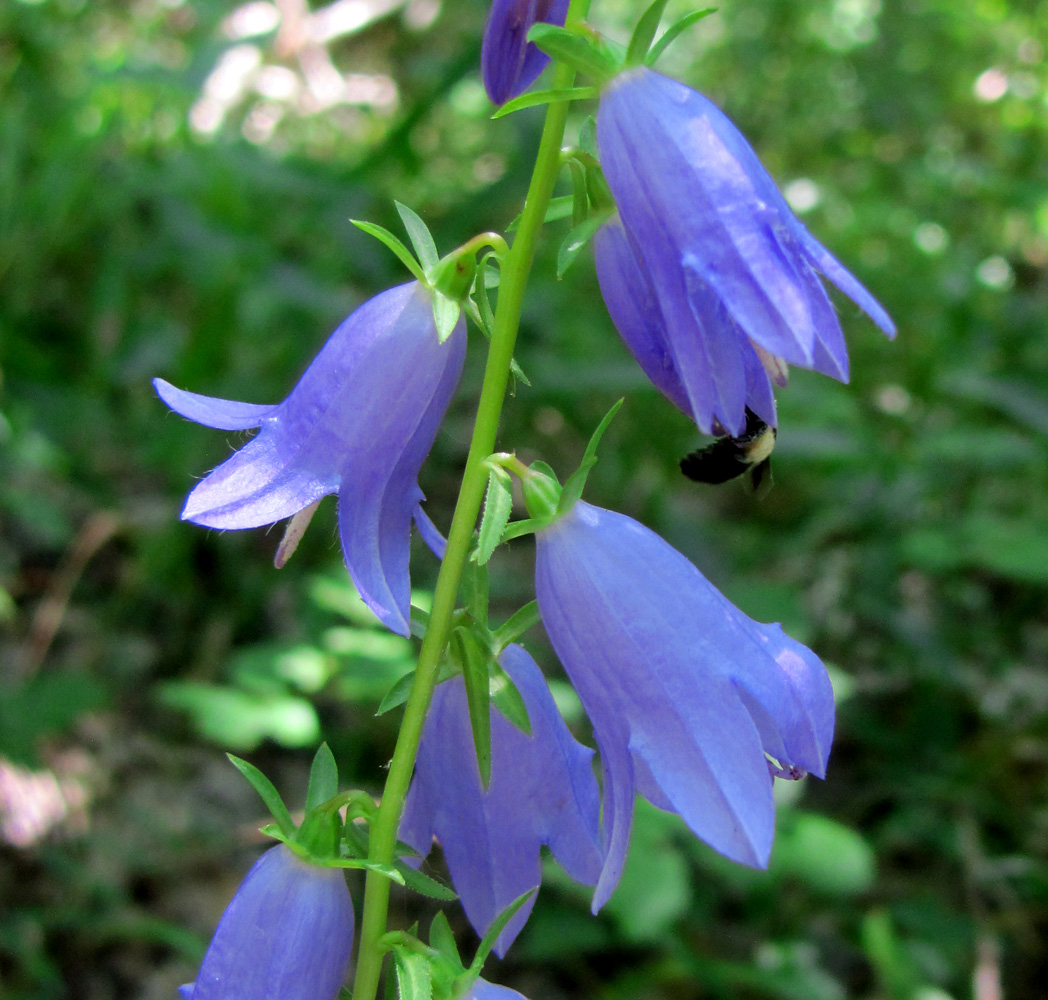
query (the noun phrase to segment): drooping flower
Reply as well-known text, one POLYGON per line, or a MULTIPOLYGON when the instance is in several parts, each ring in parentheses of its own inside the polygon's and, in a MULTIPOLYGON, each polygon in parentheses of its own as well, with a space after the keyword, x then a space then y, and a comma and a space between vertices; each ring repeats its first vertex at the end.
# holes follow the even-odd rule
POLYGON ((222 917, 208 949, 195 982, 179 988, 183 1000, 334 1000, 340 991, 350 959, 354 929, 354 911, 342 870, 317 866, 298 857, 282 843, 264 853, 247 874, 222 917))
MULTIPOLYGON (((599 794, 592 768, 593 751, 575 741, 560 715, 538 666, 523 648, 515 644, 504 649, 499 661, 520 691, 529 715, 530 737, 493 708, 491 712, 491 768, 488 789, 483 789, 475 752, 462 676, 446 681, 437 687, 421 739, 415 775, 409 791, 400 830, 400 839, 425 855, 435 835, 441 844, 455 886, 471 924, 482 936, 503 909, 541 881, 540 847, 547 845, 566 871, 578 881, 593 885, 600 874, 599 794)), ((534 897, 509 921, 494 948, 501 957, 524 926, 534 902, 534 897)))
POLYGON ((594 898, 595 911, 606 901, 621 875, 629 840, 636 791, 660 808, 676 811, 699 837, 734 861, 760 867, 767 865, 775 825, 771 773, 824 775, 833 732, 834 708, 831 687, 823 664, 810 650, 786 636, 779 625, 756 623, 736 608, 682 555, 660 537, 632 519, 579 501, 564 515, 537 533, 536 592, 546 631, 592 723, 602 765, 606 857, 594 898))
POLYGON ((363 304, 338 327, 287 398, 277 405, 259 405, 213 398, 181 390, 158 378, 153 381, 159 395, 176 413, 207 426, 224 430, 259 428, 259 433, 190 492, 181 515, 184 520, 219 529, 241 529, 266 525, 291 516, 333 493, 339 493, 339 527, 345 562, 362 597, 384 624, 399 634, 408 635, 410 526, 414 515, 426 536, 428 526, 418 504, 424 498, 416 480, 460 377, 465 354, 466 331, 461 320, 445 343, 440 344, 432 315, 432 293, 416 281, 388 290, 363 304))
POLYGON ((486 91, 492 103, 501 105, 525 91, 540 74, 549 61, 549 57, 526 39, 527 33, 535 23, 542 22, 564 26, 569 0, 494 0, 485 29, 481 55, 482 74, 486 91))
MULTIPOLYGON (((597 275, 603 298, 613 322, 634 358, 656 388, 685 413, 692 414, 693 408, 676 364, 665 322, 653 287, 644 264, 638 258, 617 213, 600 227, 594 237, 594 250, 597 275)), ((745 405, 770 426, 777 426, 776 406, 767 364, 771 368, 771 359, 741 334, 730 317, 721 308, 718 313, 724 323, 735 329, 745 374, 745 405)), ((786 384, 782 374, 776 377, 777 384, 786 384)))
POLYGON ((626 260, 620 235, 611 226, 605 236, 602 286, 614 319, 636 356, 666 357, 688 402, 685 408, 704 432, 713 433, 718 426, 734 436, 742 432, 746 405, 769 422, 770 386, 758 378, 755 362, 764 351, 773 372, 781 361, 847 380, 849 361, 839 320, 818 274, 824 275, 855 302, 890 337, 896 332, 890 317, 863 286, 798 220, 743 136, 715 105, 698 92, 642 66, 614 77, 602 95, 597 120, 597 142, 602 166, 636 262, 626 260), (653 297, 660 318, 643 331, 629 311, 625 295, 635 288, 653 297), (624 286, 621 279, 633 272, 638 276, 624 286))

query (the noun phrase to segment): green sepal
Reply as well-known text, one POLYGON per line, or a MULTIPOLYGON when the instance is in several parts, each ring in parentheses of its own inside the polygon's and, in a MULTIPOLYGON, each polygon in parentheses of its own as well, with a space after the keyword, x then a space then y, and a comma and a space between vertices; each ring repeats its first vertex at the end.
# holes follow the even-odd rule
POLYGON ((450 337, 456 326, 461 315, 462 309, 460 303, 437 291, 434 291, 432 311, 439 342, 443 343, 450 337))
POLYGON ((527 39, 552 58, 566 64, 596 80, 598 84, 603 84, 621 70, 622 60, 604 40, 589 32, 582 32, 538 21, 528 30, 527 39))
POLYGON ((501 466, 491 465, 489 468, 488 481, 476 548, 473 555, 476 562, 482 567, 486 564, 501 540, 512 511, 512 495, 510 474, 501 466))
POLYGON ((393 201, 396 207, 416 255, 422 267, 426 271, 435 266, 439 259, 436 245, 428 228, 421 218, 411 209, 398 201, 393 201))
POLYGON ((461 665, 474 744, 482 785, 486 789, 490 781, 491 759, 490 691, 488 657, 469 629, 465 627, 458 627, 452 634, 452 643, 461 665))
POLYGON ((518 111, 537 106, 568 101, 594 99, 599 97, 600 92, 597 87, 588 86, 559 89, 552 89, 542 90, 526 93, 509 101, 503 105, 491 116, 493 120, 500 119, 518 111))
POLYGON ((572 265, 581 249, 590 241, 600 227, 608 218, 604 214, 591 216, 585 219, 571 230, 563 240, 558 251, 557 268, 557 277, 561 278, 572 265))
POLYGON ((653 67, 666 48, 686 29, 718 10, 715 6, 691 12, 683 17, 666 30, 656 43, 650 48, 644 61, 646 66, 653 67))
POLYGON ((295 837, 296 827, 286 806, 272 782, 255 766, 232 754, 227 754, 227 758, 249 782, 262 799, 284 837, 290 840, 295 837))
POLYGON ((523 520, 514 522, 508 525, 506 530, 503 535, 503 542, 508 542, 517 538, 536 532, 546 525, 547 522, 541 521, 534 518, 528 518, 523 520))
POLYGON ((537 887, 524 893, 518 897, 503 910, 491 925, 481 941, 470 967, 469 972, 478 976, 499 937, 508 923, 513 917, 537 891, 537 887))
POLYGON ((395 947, 393 951, 399 995, 399 1000, 432 1000, 432 985, 429 960, 426 955, 401 947, 395 947))
POLYGON ((336 762, 332 753, 325 741, 318 748, 312 761, 306 797, 305 809, 307 814, 334 797, 338 792, 338 771, 336 762))
POLYGON ((392 233, 381 226, 374 223, 350 219, 351 223, 364 232, 380 241, 395 254, 414 276, 419 281, 425 283, 426 279, 424 272, 418 262, 404 244, 392 233))
POLYGON ((341 857, 325 861, 324 866, 341 869, 373 871, 382 875, 398 885, 406 886, 407 882, 400 870, 394 866, 371 861, 365 858, 356 858, 341 857))
POLYGON ((585 169, 578 159, 571 159, 568 164, 572 182, 572 196, 573 200, 572 217, 572 226, 576 227, 586 219, 589 213, 589 207, 586 186, 585 169))
POLYGON ((541 620, 537 602, 533 600, 521 608, 491 634, 495 650, 499 653, 507 646, 518 639, 528 630, 541 620))
POLYGON ((294 838, 294 844, 298 846, 311 858, 326 861, 337 856, 342 834, 342 820, 336 809, 314 808, 306 813, 305 817, 294 838))
POLYGON ((589 115, 584 121, 579 131, 578 142, 580 148, 586 153, 595 159, 599 158, 596 136, 596 121, 593 115, 589 115))
POLYGON ((446 916, 441 909, 432 919, 429 932, 429 942, 430 946, 457 964, 461 969, 461 960, 457 945, 446 916))
POLYGON ((626 66, 637 66, 643 64, 656 33, 668 0, 656 0, 645 10, 634 29, 627 49, 626 66))
POLYGON ((508 721, 530 737, 531 733, 530 721, 526 705, 521 694, 509 674, 495 661, 491 661, 489 665, 490 670, 489 681, 489 694, 491 702, 508 721))
POLYGON ((567 480, 560 495, 558 506, 558 514, 565 514, 580 499, 589 473, 597 461, 596 451, 602 437, 623 403, 624 399, 618 399, 598 425, 590 439, 579 466, 567 480))
POLYGON ((558 510, 561 487, 552 469, 545 462, 537 461, 528 466, 528 474, 524 475, 521 481, 525 504, 530 517, 545 524, 554 519, 558 510))

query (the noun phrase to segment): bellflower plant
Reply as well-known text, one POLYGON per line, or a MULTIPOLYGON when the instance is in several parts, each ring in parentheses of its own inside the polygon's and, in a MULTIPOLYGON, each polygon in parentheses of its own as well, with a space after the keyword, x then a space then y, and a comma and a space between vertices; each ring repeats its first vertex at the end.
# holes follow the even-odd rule
MULTIPOLYGON (((429 851, 434 834, 441 843, 451 876, 471 924, 483 936, 502 910, 541 881, 540 847, 547 845, 571 877, 586 884, 595 885, 602 868, 599 827, 599 794, 592 767, 593 751, 579 744, 567 729, 537 665, 523 647, 510 644, 498 659, 520 692, 528 712, 530 737, 496 710, 491 710, 491 769, 489 786, 485 791, 476 761, 463 679, 459 675, 437 686, 421 740, 415 776, 408 794, 399 838, 423 854, 429 851)), ((494 951, 502 957, 525 923, 534 904, 534 895, 512 918, 497 939, 494 951)))
POLYGON ((591 721, 602 762, 606 857, 593 902, 595 910, 604 904, 618 880, 625 862, 636 791, 660 808, 675 810, 698 836, 734 861, 761 868, 767 864, 775 826, 770 755, 792 776, 805 770, 823 778, 835 723, 833 694, 825 668, 813 653, 784 634, 779 625, 755 623, 724 598, 686 558, 650 530, 630 518, 581 502, 537 533, 536 592, 545 627, 591 721))
POLYGON ((298 513, 330 493, 339 493, 339 529, 346 565, 363 599, 385 625, 398 634, 408 635, 410 526, 413 516, 428 537, 430 525, 418 506, 424 498, 416 480, 459 380, 465 355, 466 333, 462 319, 444 343, 439 341, 433 317, 432 293, 418 281, 385 291, 358 308, 336 329, 289 396, 277 405, 260 405, 213 398, 178 389, 161 379, 153 380, 157 392, 169 407, 188 419, 220 430, 260 429, 257 435, 195 487, 186 500, 181 518, 215 529, 243 529, 269 524, 298 513))
MULTIPOLYGON (((689 410, 702 431, 713 434, 718 426, 734 436, 742 432, 747 404, 768 422, 770 386, 760 383, 755 367, 756 345, 771 357, 848 381, 848 358, 840 322, 817 273, 823 274, 863 309, 887 335, 894 336, 895 324, 867 290, 797 219, 744 137, 713 103, 694 90, 642 66, 626 70, 611 81, 602 94, 597 119, 597 141, 602 167, 633 251, 641 267, 630 287, 646 292, 642 275, 646 275, 661 317, 663 344, 650 331, 639 335, 627 320, 619 328, 626 340, 649 345, 633 348, 635 355, 665 351, 687 397, 689 410)), ((625 275, 634 270, 616 249, 605 247, 602 284, 613 318, 624 316, 623 292, 608 281, 609 274, 625 275)))
POLYGON ((481 62, 483 81, 490 100, 499 106, 522 93, 532 84, 549 62, 549 57, 526 39, 528 31, 537 21, 564 26, 569 0, 494 0, 486 26, 482 45, 481 62))
POLYGON ((353 907, 342 870, 318 866, 300 858, 282 843, 264 853, 248 873, 222 917, 205 956, 196 981, 179 989, 183 1000, 334 1000, 341 988, 351 956, 354 928, 353 907))

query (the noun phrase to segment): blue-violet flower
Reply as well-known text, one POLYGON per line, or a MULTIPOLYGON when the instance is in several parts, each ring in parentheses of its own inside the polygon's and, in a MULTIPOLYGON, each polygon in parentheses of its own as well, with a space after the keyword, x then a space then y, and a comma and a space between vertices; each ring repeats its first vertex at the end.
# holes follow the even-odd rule
POLYGON ((218 399, 180 390, 161 379, 153 380, 159 396, 176 412, 203 425, 224 430, 259 428, 259 433, 190 492, 181 515, 184 520, 219 529, 244 529, 272 523, 300 512, 330 493, 339 493, 339 528, 344 556, 351 575, 365 602, 388 628, 407 636, 410 595, 409 568, 410 527, 413 515, 428 536, 428 524, 419 506, 423 495, 416 480, 459 380, 465 355, 466 331, 462 320, 443 344, 439 342, 432 314, 432 293, 416 281, 385 291, 358 308, 335 331, 287 398, 277 405, 261 405, 218 399))
POLYGON ((220 920, 195 982, 179 988, 183 1000, 334 1000, 343 984, 351 953, 354 928, 353 908, 343 873, 340 869, 320 867, 298 857, 282 843, 265 852, 250 870, 220 920))
POLYGON ((592 723, 602 765, 606 858, 593 900, 594 911, 604 904, 620 877, 627 850, 636 791, 660 808, 676 811, 699 837, 733 860, 761 868, 767 864, 775 826, 771 773, 824 775, 834 730, 833 692, 823 664, 810 650, 786 636, 778 624, 758 624, 736 609, 681 553, 633 519, 579 501, 563 516, 537 533, 536 592, 546 631, 592 723))
MULTIPOLYGON (((450 873, 472 926, 482 936, 503 909, 541 881, 540 848, 546 844, 571 877, 586 884, 595 884, 602 868, 599 827, 600 797, 592 767, 593 751, 576 742, 567 728, 538 667, 524 648, 514 644, 504 649, 499 661, 519 690, 529 714, 530 737, 491 707, 491 778, 485 792, 476 761, 463 680, 459 675, 437 686, 421 739, 415 775, 408 793, 399 838, 423 854, 429 851, 434 834, 442 845, 450 873)), ((534 902, 534 897, 511 918, 494 949, 502 957, 526 922, 534 902)))
POLYGON ((527 34, 534 23, 541 22, 564 26, 570 0, 494 0, 486 26, 482 44, 481 61, 483 81, 489 97, 494 104, 501 105, 525 91, 540 74, 549 61, 549 57, 526 39, 527 34))
POLYGON ((606 85, 597 114, 597 138, 601 164, 637 265, 623 259, 621 246, 596 247, 604 258, 602 284, 612 315, 635 355, 661 357, 676 376, 695 421, 703 432, 742 433, 747 405, 769 422, 770 385, 758 383, 755 361, 764 351, 774 372, 782 361, 848 380, 848 356, 839 320, 818 274, 824 275, 863 309, 886 334, 894 337, 895 327, 887 313, 853 275, 807 231, 791 210, 744 137, 718 108, 703 95, 644 66, 625 71, 606 85), (642 333, 627 312, 626 288, 657 302, 659 317, 642 333))
POLYGON ((527 1000, 519 992, 507 987, 491 983, 479 977, 462 996, 460 1000, 527 1000))

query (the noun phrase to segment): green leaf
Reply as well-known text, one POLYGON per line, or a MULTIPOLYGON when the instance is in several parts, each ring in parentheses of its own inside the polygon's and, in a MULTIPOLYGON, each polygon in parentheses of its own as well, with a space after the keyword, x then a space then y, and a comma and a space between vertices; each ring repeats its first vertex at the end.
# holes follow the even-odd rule
POLYGON ((606 220, 606 215, 596 215, 585 219, 571 230, 563 240, 558 251, 557 277, 561 278, 574 262, 579 252, 589 241, 606 220))
POLYGON ((668 0, 654 0, 641 17, 634 30, 627 49, 626 64, 630 66, 637 66, 643 63, 657 31, 668 0))
POLYGON ((439 255, 433 238, 428 228, 421 218, 412 209, 396 200, 394 203, 407 232, 418 259, 423 269, 428 270, 439 262, 439 255))
POLYGON ((487 788, 490 780, 491 756, 490 695, 488 658, 470 631, 462 626, 454 631, 452 640, 458 653, 462 670, 477 761, 483 786, 487 788))
POLYGON ((488 624, 489 574, 486 567, 482 565, 474 558, 467 561, 463 570, 462 581, 462 586, 465 596, 465 603, 466 609, 477 623, 486 629, 488 624))
POLYGON ((598 98, 600 94, 598 87, 571 87, 573 88, 543 90, 526 93, 507 102, 492 115, 493 120, 505 117, 515 112, 536 106, 559 102, 592 99, 598 98))
POLYGON ((501 540, 512 511, 512 500, 511 479, 506 470, 498 466, 492 466, 489 470, 488 482, 479 532, 475 558, 479 565, 484 566, 488 561, 501 540))
POLYGON ((545 525, 540 524, 531 518, 515 522, 508 525, 503 535, 503 542, 507 542, 522 536, 532 533, 545 525))
POLYGON ((336 762, 332 753, 326 742, 322 742, 318 749, 312 762, 307 792, 305 809, 307 814, 318 806, 334 797, 338 791, 338 771, 336 762))
POLYGON ((439 342, 444 343, 451 335, 455 328, 461 314, 461 305, 457 302, 439 292, 433 292, 433 316, 438 335, 439 342))
POLYGON ((393 252, 416 278, 420 281, 425 281, 424 273, 418 262, 399 239, 393 234, 384 228, 376 224, 358 220, 350 220, 352 224, 364 232, 377 239, 393 252))
POLYGON ((411 867, 401 861, 396 861, 395 866, 396 870, 402 876, 405 886, 427 897, 445 901, 452 901, 458 898, 454 890, 442 882, 411 867))
MULTIPOLYGON (((380 716, 401 705, 407 700, 414 681, 416 671, 412 670, 397 680, 382 699, 376 711, 376 716, 380 716)), ((454 675, 455 671, 449 662, 443 661, 438 676, 437 683, 441 683, 454 675)))
MULTIPOLYGON (((549 203, 543 220, 544 224, 566 218, 572 214, 573 200, 572 195, 553 197, 549 203)), ((507 233, 515 230, 519 224, 523 213, 517 215, 507 227, 507 233)), ((593 120, 591 115, 588 120, 593 120)))
POLYGON ((469 971, 479 974, 487 958, 505 927, 512 918, 527 902, 537 891, 537 886, 518 897, 502 911, 489 928, 479 945, 469 971))
POLYGON ((394 956, 400 1000, 431 1000, 432 992, 429 959, 421 953, 398 947, 394 949, 394 956))
POLYGON ((562 491, 558 509, 563 514, 572 507, 581 497, 588 474, 597 461, 596 452, 601 439, 625 400, 620 398, 611 408, 602 420, 591 437, 586 449, 579 467, 567 480, 562 491))
POLYGON ((596 159, 599 158, 596 137, 596 122, 594 116, 590 115, 585 120, 580 128, 578 140, 580 148, 585 152, 596 159))
POLYGON ((456 941, 445 914, 441 909, 434 917, 430 925, 429 938, 429 945, 461 966, 461 961, 456 941))
POLYGON ((672 25, 649 50, 644 61, 646 66, 653 67, 666 48, 685 30, 704 18, 717 11, 717 7, 710 7, 691 12, 683 17, 672 25))
POLYGON ((589 205, 586 187, 586 178, 585 171, 581 163, 576 159, 572 159, 568 164, 572 182, 572 196, 573 200, 572 217, 572 226, 576 227, 587 219, 589 212, 589 205))
POLYGON ((492 639, 496 649, 500 652, 508 645, 513 642, 541 620, 537 602, 533 600, 521 608, 493 632, 492 639))
POLYGON ((430 613, 413 605, 410 608, 410 631, 412 636, 420 639, 424 637, 429 625, 430 613))
POLYGON ((373 871, 386 877, 397 884, 407 886, 407 881, 402 873, 397 867, 369 860, 365 858, 337 858, 325 862, 325 866, 343 869, 373 871))
MULTIPOLYGON (((534 23, 526 38, 555 60, 565 63, 594 78, 598 84, 604 83, 621 69, 621 60, 604 41, 589 33, 582 34, 578 31, 542 22, 534 23)), ((599 88, 574 88, 596 90, 599 88)), ((599 96, 599 92, 592 96, 599 96)))
POLYGON ((290 814, 279 793, 273 784, 258 768, 246 761, 231 754, 227 754, 228 759, 248 781, 260 796, 282 833, 289 838, 293 837, 296 829, 290 814))
POLYGON ((527 735, 531 735, 530 721, 526 705, 518 689, 509 675, 497 662, 491 662, 490 667, 489 692, 491 701, 506 719, 527 735))

